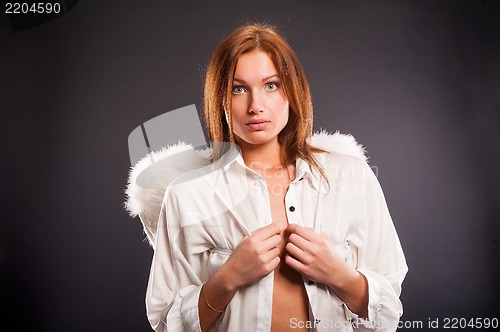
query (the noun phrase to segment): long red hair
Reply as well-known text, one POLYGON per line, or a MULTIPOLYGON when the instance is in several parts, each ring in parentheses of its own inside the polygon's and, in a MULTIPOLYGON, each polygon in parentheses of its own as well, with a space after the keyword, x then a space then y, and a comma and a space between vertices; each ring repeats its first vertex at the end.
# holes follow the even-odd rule
MULTIPOLYGON (((248 24, 238 28, 225 37, 214 51, 206 73, 204 89, 204 110, 209 139, 211 143, 225 142, 236 143, 232 128, 231 103, 231 96, 234 75, 239 55, 257 50, 266 52, 273 61, 283 85, 284 92, 290 106, 288 123, 278 135, 278 141, 281 147, 281 160, 284 165, 291 164, 299 157, 305 160, 325 177, 323 171, 313 156, 313 152, 326 152, 308 144, 307 139, 312 135, 313 117, 313 108, 309 85, 304 70, 291 46, 277 31, 274 27, 263 24, 248 24), (228 118, 226 122, 225 110, 228 118)), ((213 144, 213 158, 218 158, 224 152, 219 144, 213 144)))

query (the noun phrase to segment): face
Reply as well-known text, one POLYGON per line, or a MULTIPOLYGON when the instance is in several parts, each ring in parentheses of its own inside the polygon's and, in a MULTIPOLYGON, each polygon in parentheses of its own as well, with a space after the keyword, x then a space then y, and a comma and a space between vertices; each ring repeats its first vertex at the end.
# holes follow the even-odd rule
POLYGON ((271 143, 278 144, 277 136, 286 125, 288 121, 289 111, 289 103, 285 96, 281 81, 273 62, 267 53, 260 51, 254 51, 240 55, 238 60, 233 80, 232 93, 232 105, 231 109, 232 113, 233 128, 237 143, 242 147, 246 144, 258 145, 271 143))

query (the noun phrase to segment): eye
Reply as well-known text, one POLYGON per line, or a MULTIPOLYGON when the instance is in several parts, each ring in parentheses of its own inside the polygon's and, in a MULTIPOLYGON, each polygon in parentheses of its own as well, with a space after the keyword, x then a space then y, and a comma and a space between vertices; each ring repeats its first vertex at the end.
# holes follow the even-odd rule
POLYGON ((234 86, 232 90, 232 93, 235 94, 242 94, 246 91, 244 87, 240 86, 234 86))
POLYGON ((270 82, 268 83, 267 83, 265 87, 266 89, 266 90, 270 91, 274 91, 278 89, 279 88, 279 84, 275 82, 270 82))

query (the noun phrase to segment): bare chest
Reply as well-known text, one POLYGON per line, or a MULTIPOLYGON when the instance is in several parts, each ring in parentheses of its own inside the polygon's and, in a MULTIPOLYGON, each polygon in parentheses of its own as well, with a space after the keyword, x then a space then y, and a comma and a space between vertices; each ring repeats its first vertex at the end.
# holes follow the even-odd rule
MULTIPOLYGON (((272 220, 282 231, 287 227, 288 223, 285 206, 285 198, 287 190, 289 185, 288 181, 272 180, 274 181, 267 181, 268 194, 272 220)), ((282 236, 284 235, 282 232, 282 236)))
POLYGON ((273 302, 271 330, 274 332, 290 330, 290 319, 296 318, 305 322, 308 318, 308 302, 301 275, 286 264, 285 259, 286 252, 285 247, 288 240, 289 233, 284 231, 288 224, 286 212, 285 198, 289 183, 288 178, 287 181, 267 181, 271 213, 273 221, 282 231, 281 235, 282 239, 279 248, 281 261, 274 271, 273 302))

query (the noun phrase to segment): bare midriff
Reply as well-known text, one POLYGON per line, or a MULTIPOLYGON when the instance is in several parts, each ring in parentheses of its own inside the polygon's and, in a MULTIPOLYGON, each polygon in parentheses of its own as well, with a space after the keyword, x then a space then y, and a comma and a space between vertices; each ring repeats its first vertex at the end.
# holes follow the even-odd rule
POLYGON ((274 271, 274 282, 273 295, 272 316, 271 331, 275 332, 286 331, 290 331, 292 322, 296 322, 293 329, 295 331, 308 331, 308 328, 300 329, 295 327, 300 326, 304 326, 309 317, 309 311, 308 300, 301 275, 286 264, 284 260, 285 251, 283 245, 283 251, 280 264, 274 271), (297 322, 304 322, 298 326, 297 322))

